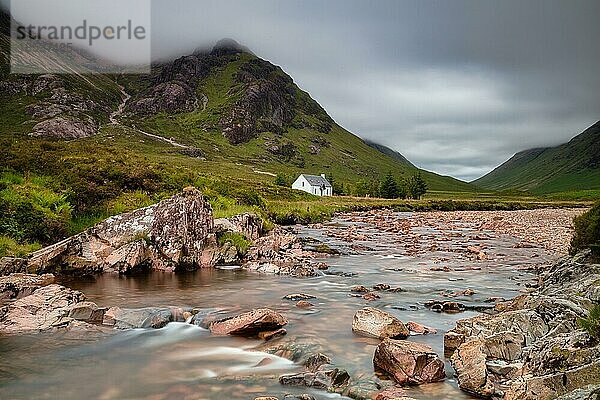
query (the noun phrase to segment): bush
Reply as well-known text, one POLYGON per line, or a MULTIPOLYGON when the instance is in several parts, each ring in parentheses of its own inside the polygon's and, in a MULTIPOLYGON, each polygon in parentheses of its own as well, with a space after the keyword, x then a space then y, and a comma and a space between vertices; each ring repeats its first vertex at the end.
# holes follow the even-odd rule
MULTIPOLYGON (((72 210, 71 204, 67 200, 67 194, 58 193, 49 188, 41 187, 35 184, 30 176, 28 179, 12 179, 3 181, 9 186, 0 191, 0 230, 0 234, 14 239, 17 243, 36 242, 48 244, 68 235, 68 224, 71 218, 72 210)), ((38 183, 43 182, 37 179, 38 183)))
POLYGON ((591 248, 594 254, 598 257, 600 248, 600 202, 598 202, 587 212, 575 218, 573 222, 575 231, 571 242, 570 253, 573 254, 585 249, 591 248))
POLYGON ((287 187, 291 186, 290 180, 284 175, 282 174, 277 174, 277 175, 274 181, 274 184, 278 186, 287 187))

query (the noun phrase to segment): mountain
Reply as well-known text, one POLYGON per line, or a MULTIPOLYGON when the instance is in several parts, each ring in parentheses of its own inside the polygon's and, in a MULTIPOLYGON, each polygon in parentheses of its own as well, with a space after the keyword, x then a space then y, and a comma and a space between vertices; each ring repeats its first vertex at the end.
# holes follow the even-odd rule
MULTIPOLYGON (((419 170, 394 154, 387 155, 367 145, 363 140, 339 126, 309 94, 299 88, 283 70, 230 39, 222 40, 211 49, 199 49, 188 55, 153 65, 151 75, 85 74, 8 75, 9 40, 4 29, 0 34, 0 51, 3 63, 0 73, 0 175, 5 171, 33 179, 32 188, 65 194, 77 215, 100 215, 109 210, 129 209, 131 205, 153 201, 186 185, 200 186, 211 198, 224 202, 235 193, 238 202, 256 201, 239 190, 255 191, 267 198, 289 198, 301 195, 274 185, 277 173, 294 179, 299 173, 324 174, 347 187, 359 180, 376 180, 391 171, 398 178, 409 176, 419 170)), ((458 191, 474 191, 472 184, 424 171, 422 175, 431 190, 458 191)), ((57 57, 43 52, 46 47, 28 49, 46 62, 69 64, 74 59, 87 63, 107 63, 67 48, 57 57)), ((24 186, 22 195, 28 197, 32 189, 24 186)), ((32 55, 32 67, 40 62, 32 55)), ((0 191, 6 186, 0 178, 0 191)), ((19 179, 8 177, 9 183, 19 179)))
POLYGON ((364 141, 367 145, 388 156, 399 161, 400 162, 407 165, 411 167, 416 167, 407 159, 403 155, 397 151, 390 148, 384 145, 365 139, 364 141))
POLYGON ((472 182, 476 185, 488 189, 499 190, 512 188, 531 191, 535 193, 548 193, 566 191, 594 189, 600 189, 600 120, 567 143, 554 147, 529 149, 518 153, 488 174, 472 182))

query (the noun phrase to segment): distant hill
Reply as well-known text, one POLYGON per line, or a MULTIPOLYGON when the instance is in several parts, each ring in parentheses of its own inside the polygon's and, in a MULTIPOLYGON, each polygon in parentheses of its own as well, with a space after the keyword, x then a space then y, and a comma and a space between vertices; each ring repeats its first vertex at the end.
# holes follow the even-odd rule
POLYGON ((567 143, 554 147, 529 149, 518 153, 488 174, 471 183, 484 188, 496 190, 511 189, 527 190, 536 193, 548 193, 577 190, 600 189, 600 120, 567 143))
POLYGON ((368 140, 363 140, 366 144, 382 153, 403 163, 412 167, 416 167, 407 159, 403 155, 397 151, 390 148, 384 145, 368 140))

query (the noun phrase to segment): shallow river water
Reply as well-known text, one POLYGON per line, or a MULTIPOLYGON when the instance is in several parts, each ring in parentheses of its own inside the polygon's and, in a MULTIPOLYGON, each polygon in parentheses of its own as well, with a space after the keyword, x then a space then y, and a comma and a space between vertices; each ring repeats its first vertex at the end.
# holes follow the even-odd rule
MULTIPOLYGON (((278 342, 309 343, 330 356, 336 365, 346 368, 352 377, 373 377, 372 356, 378 341, 353 335, 351 329, 352 317, 357 310, 367 305, 384 309, 406 322, 412 320, 436 328, 439 334, 426 336, 412 336, 410 340, 427 343, 443 356, 443 333, 453 327, 456 320, 477 314, 471 311, 455 314, 440 314, 429 310, 423 304, 430 299, 443 299, 441 292, 474 289, 475 295, 453 299, 469 305, 490 306, 484 301, 491 296, 512 298, 535 278, 531 268, 552 261, 553 256, 538 248, 518 246, 519 239, 490 233, 485 241, 487 260, 474 260, 465 255, 465 246, 482 243, 473 228, 458 222, 450 228, 416 228, 422 248, 437 242, 436 247, 416 255, 407 255, 400 236, 382 232, 371 226, 361 226, 360 230, 369 236, 359 251, 352 250, 349 243, 326 236, 325 229, 299 228, 302 236, 315 238, 343 251, 344 255, 324 259, 330 266, 328 274, 307 279, 257 274, 238 269, 206 270, 183 274, 152 273, 142 276, 102 276, 85 281, 67 282, 68 286, 83 291, 89 299, 103 306, 117 305, 123 308, 158 306, 189 306, 202 309, 216 309, 225 312, 245 311, 257 307, 270 307, 286 315, 291 322, 286 327, 288 334, 278 342), (372 286, 379 283, 404 288, 403 292, 380 292, 381 298, 371 302, 349 295, 352 285, 372 286), (312 309, 298 309, 294 302, 281 299, 289 293, 307 293, 315 296, 312 309), (433 271, 444 266, 448 266, 450 271, 433 271)), ((281 396, 286 393, 311 393, 318 399, 337 398, 341 396, 303 388, 285 387, 278 384, 277 377, 283 373, 302 370, 290 361, 261 352, 262 341, 232 337, 214 337, 202 328, 181 323, 171 323, 161 330, 139 329, 127 331, 93 332, 72 332, 6 337, 0 337, 0 399, 9 399, 252 399, 256 396, 268 394, 281 396)), ((411 389, 408 394, 418 399, 465 399, 470 397, 457 389, 448 363, 446 382, 411 389)), ((338 219, 328 225, 342 231, 350 226, 350 222, 338 219)))

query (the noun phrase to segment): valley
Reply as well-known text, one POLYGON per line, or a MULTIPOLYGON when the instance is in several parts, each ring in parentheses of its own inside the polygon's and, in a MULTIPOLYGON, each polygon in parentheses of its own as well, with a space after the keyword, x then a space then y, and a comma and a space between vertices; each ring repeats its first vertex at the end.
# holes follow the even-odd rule
MULTIPOLYGON (((560 75, 560 91, 549 77, 568 60, 539 67, 506 65, 546 51, 555 42, 538 40, 535 49, 506 54, 533 35, 509 36, 521 23, 493 26, 515 14, 532 25, 548 11, 497 13, 504 4, 453 7, 442 12, 443 19, 426 19, 428 1, 419 2, 415 21, 399 22, 410 2, 363 4, 331 2, 304 18, 295 19, 317 3, 277 3, 278 16, 270 24, 249 15, 264 8, 257 2, 240 23, 241 40, 258 45, 254 50, 232 39, 206 40, 202 16, 226 3, 173 5, 155 15, 157 31, 174 11, 194 19, 189 26, 179 22, 156 40, 149 74, 130 74, 117 60, 74 46, 60 46, 47 38, 13 45, 10 28, 15 22, 0 2, 0 368, 0 399, 197 400, 417 400, 421 399, 598 400, 600 385, 600 121, 562 145, 522 150, 490 172, 491 166, 524 143, 551 143, 544 137, 573 121, 590 121, 594 93, 579 53, 576 68, 560 75), (376 26, 364 31, 348 17, 357 12, 376 26), (10 73, 13 56, 18 56, 29 73, 10 73), (309 44, 312 26, 327 23, 317 42, 309 44), (480 7, 494 17, 486 21, 469 13, 480 7), (581 74, 586 89, 565 86, 581 74), (192 47, 185 30, 202 30, 192 47), (497 39, 481 46, 478 39, 498 31, 497 39), (491 65, 479 59, 489 47, 493 55, 491 65), (276 26, 293 31, 281 36, 270 31, 276 26), (462 27, 466 37, 442 33, 462 27), (527 131, 539 140, 524 141, 527 131), (383 13, 371 20, 373 9, 383 13)), ((247 3, 240 2, 216 19, 219 31, 234 24, 247 3)), ((573 44, 557 39, 561 52, 584 49, 587 42, 572 34, 573 44)), ((574 18, 559 12, 561 30, 574 18)))

